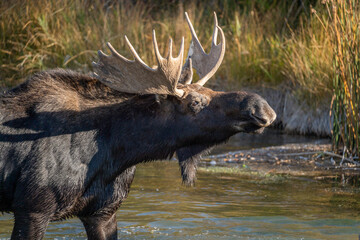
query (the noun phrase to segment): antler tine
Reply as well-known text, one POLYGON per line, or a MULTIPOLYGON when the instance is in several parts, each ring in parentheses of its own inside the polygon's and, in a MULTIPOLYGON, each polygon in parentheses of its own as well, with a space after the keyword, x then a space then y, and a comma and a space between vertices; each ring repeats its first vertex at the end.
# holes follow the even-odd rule
POLYGON ((168 59, 172 57, 172 38, 169 38, 169 47, 168 54, 166 58, 168 59))
POLYGON ((157 42, 155 30, 153 30, 153 42, 155 53, 156 58, 158 63, 158 69, 162 69, 160 70, 167 76, 169 76, 169 81, 173 83, 174 86, 173 91, 177 93, 175 94, 181 96, 184 94, 183 90, 179 89, 176 88, 178 82, 180 78, 183 59, 184 45, 184 38, 182 38, 182 41, 180 49, 179 55, 175 58, 172 57, 172 40, 170 37, 169 48, 169 52, 167 57, 163 58, 160 53, 157 42))
POLYGON ((152 39, 153 37, 153 43, 156 59, 157 59, 158 65, 160 65, 163 58, 160 53, 159 48, 158 50, 158 45, 157 43, 155 30, 153 30, 152 39))
POLYGON ((225 53, 225 37, 222 29, 218 26, 216 28, 220 31, 221 41, 222 42, 217 45, 216 46, 214 41, 213 44, 209 54, 209 56, 215 56, 218 57, 214 59, 216 62, 214 64, 212 69, 201 79, 196 83, 202 86, 212 77, 220 66, 224 57, 225 53))
POLYGON ((192 37, 192 41, 188 53, 187 62, 191 56, 193 67, 196 69, 200 79, 196 84, 203 86, 215 73, 221 64, 224 57, 225 51, 225 38, 224 34, 222 30, 218 25, 217 17, 214 11, 214 29, 212 39, 212 45, 209 54, 205 53, 200 43, 193 27, 187 13, 185 11, 186 20, 189 26, 191 33, 192 37), (216 43, 218 31, 220 31, 221 42, 217 45, 216 43))
POLYGON ((180 77, 183 58, 184 40, 183 38, 178 58, 172 58, 171 52, 172 48, 170 43, 169 50, 169 55, 166 59, 162 57, 159 51, 155 35, 155 31, 153 31, 153 42, 156 58, 158 62, 158 67, 154 69, 145 64, 139 56, 126 36, 125 37, 126 42, 135 60, 128 60, 117 52, 110 43, 106 43, 111 52, 109 56, 100 51, 98 52, 99 58, 99 63, 93 63, 95 70, 95 76, 102 82, 111 88, 112 88, 121 92, 141 94, 164 94, 182 97, 184 93, 182 89, 177 89, 177 84, 180 77))
POLYGON ((124 37, 127 44, 132 54, 135 58, 135 60, 139 62, 142 66, 150 70, 154 70, 153 69, 146 65, 143 61, 139 56, 138 54, 128 39, 126 35, 124 37))
POLYGON ((198 49, 202 51, 202 53, 206 54, 202 47, 200 42, 195 31, 193 26, 191 22, 187 13, 186 11, 185 14, 186 20, 190 29, 192 37, 192 40, 191 45, 189 49, 189 53, 187 58, 191 56, 190 53, 190 52, 194 46, 193 47, 194 43, 198 49))
POLYGON ((212 44, 215 45, 216 45, 217 36, 218 30, 217 32, 218 28, 217 30, 218 24, 218 22, 216 13, 214 11, 214 26, 212 40, 212 44))
MULTIPOLYGON (((122 60, 127 62, 131 62, 131 61, 127 59, 118 53, 114 48, 108 41, 106 44, 110 51, 112 55, 116 57, 121 59, 122 60)), ((104 54, 104 52, 103 54, 101 50, 98 51, 101 52, 104 56, 108 56, 104 54)), ((125 39, 127 39, 126 37, 125 35, 125 39)))

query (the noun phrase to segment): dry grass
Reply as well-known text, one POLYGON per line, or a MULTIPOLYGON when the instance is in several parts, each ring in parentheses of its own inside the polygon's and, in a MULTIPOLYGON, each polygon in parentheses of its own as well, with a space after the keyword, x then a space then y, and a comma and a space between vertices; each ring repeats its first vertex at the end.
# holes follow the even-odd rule
MULTIPOLYGON (((15 85, 31 73, 48 68, 61 67, 74 68, 85 72, 91 70, 91 61, 96 59, 96 50, 105 48, 105 43, 109 41, 123 54, 130 57, 122 35, 126 34, 145 61, 151 64, 156 63, 152 53, 151 32, 155 27, 160 47, 164 50, 169 36, 173 37, 178 47, 182 36, 185 36, 187 45, 191 38, 185 22, 183 12, 187 10, 207 51, 210 47, 213 21, 209 8, 203 2, 176 5, 171 11, 151 11, 155 6, 139 2, 134 5, 126 1, 109 7, 104 7, 103 2, 98 0, 92 2, 79 0, 75 1, 47 1, 43 0, 29 1, 16 0, 0 2, 0 78, 2 86, 15 85)), ((219 2, 212 9, 219 9, 218 16, 227 38, 227 51, 224 62, 217 75, 217 81, 211 81, 215 85, 230 88, 235 84, 239 86, 259 85, 276 86, 286 81, 290 91, 308 99, 320 99, 330 96, 331 59, 327 58, 333 52, 328 39, 312 18, 299 20, 300 24, 296 31, 290 30, 284 23, 284 16, 278 13, 281 9, 275 7, 263 12, 253 9, 246 11, 230 4, 221 7, 219 2)))
POLYGON ((331 29, 333 36, 333 40, 335 48, 334 60, 334 68, 335 72, 334 81, 334 94, 332 104, 333 132, 333 149, 338 152, 340 147, 345 157, 354 158, 358 159, 360 155, 360 95, 359 91, 360 87, 360 15, 359 16, 360 8, 356 0, 343 1, 337 0, 332 0, 329 6, 329 10, 332 21, 331 29))
MULTIPOLYGON (((0 78, 2 86, 11 86, 23 81, 25 77, 34 72, 50 68, 61 67, 67 67, 86 72, 91 69, 91 62, 96 59, 96 50, 105 48, 105 43, 109 41, 125 56, 130 57, 124 38, 125 33, 144 60, 151 65, 155 63, 152 51, 151 31, 155 27, 160 48, 164 52, 169 35, 175 39, 175 52, 183 34, 190 40, 190 33, 186 31, 183 10, 179 9, 181 15, 170 13, 151 15, 149 7, 140 3, 135 5, 124 3, 105 8, 100 0, 90 4, 89 1, 52 1, 38 0, 36 1, 10 1, 0 3, 0 58, 0 78)), ((202 12, 198 12, 195 19, 192 10, 188 12, 199 29, 203 25, 210 26, 211 18, 207 18, 199 24, 202 19, 202 12)), ((206 35, 205 39, 210 36, 211 27, 205 31, 199 31, 199 37, 206 35)), ((204 45, 209 47, 209 42, 204 45)))
POLYGON ((279 116, 285 128, 292 129, 305 133, 328 134, 330 128, 327 114, 333 90, 334 73, 333 69, 334 43, 332 39, 329 16, 326 5, 319 3, 315 6, 316 14, 301 13, 293 6, 298 1, 289 1, 290 4, 275 4, 283 2, 251 1, 244 7, 234 1, 214 1, 210 4, 199 1, 174 1, 170 4, 164 4, 159 0, 156 4, 139 1, 134 5, 129 1, 120 1, 116 4, 105 6, 102 0, 87 1, 83 0, 66 0, 62 1, 48 0, 5 0, 0 2, 0 87, 9 87, 23 81, 29 74, 49 68, 62 67, 70 68, 85 72, 91 71, 91 62, 96 59, 96 50, 105 49, 105 44, 108 40, 123 55, 131 57, 122 35, 126 34, 143 59, 150 65, 154 64, 151 35, 152 29, 156 30, 160 50, 164 53, 169 35, 174 38, 176 52, 180 44, 181 37, 185 36, 187 49, 191 37, 186 25, 183 12, 187 10, 206 51, 210 48, 213 20, 211 11, 216 10, 227 39, 227 50, 224 61, 215 78, 208 84, 224 89, 233 89, 244 87, 275 89, 282 97, 271 100, 273 105, 278 105, 279 116), (288 25, 293 14, 297 24, 288 25))

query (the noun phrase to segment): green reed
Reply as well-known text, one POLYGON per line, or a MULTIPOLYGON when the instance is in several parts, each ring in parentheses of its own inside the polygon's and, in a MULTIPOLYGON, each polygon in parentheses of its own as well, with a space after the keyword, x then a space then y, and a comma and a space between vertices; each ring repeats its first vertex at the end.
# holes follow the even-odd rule
POLYGON ((332 29, 335 54, 333 59, 334 73, 334 77, 333 82, 334 92, 332 104, 331 115, 333 122, 332 135, 332 139, 334 151, 343 152, 346 157, 355 158, 359 158, 360 144, 360 115, 359 111, 360 105, 360 96, 359 92, 360 86, 360 15, 358 0, 332 0, 329 6, 329 10, 332 21, 332 29))

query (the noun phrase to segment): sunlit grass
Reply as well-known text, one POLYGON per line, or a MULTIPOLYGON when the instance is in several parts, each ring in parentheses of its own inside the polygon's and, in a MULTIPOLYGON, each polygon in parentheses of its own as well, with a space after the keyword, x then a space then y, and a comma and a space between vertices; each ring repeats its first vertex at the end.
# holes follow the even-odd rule
MULTIPOLYGON (((151 31, 155 28, 161 51, 165 52, 169 35, 175 39, 175 52, 180 44, 181 37, 185 35, 187 48, 191 37, 184 18, 184 11, 188 11, 201 41, 208 52, 211 45, 211 40, 213 19, 211 10, 204 2, 180 4, 167 11, 152 11, 154 6, 140 2, 136 4, 122 2, 106 7, 102 1, 47 1, 43 0, 31 1, 15 1, 0 2, 0 81, 2 86, 11 86, 23 81, 26 76, 37 71, 57 67, 66 67, 86 72, 91 71, 91 62, 96 59, 96 50, 105 49, 105 44, 108 40, 122 54, 131 58, 123 37, 126 34, 141 56, 150 65, 156 64, 152 49, 151 31)), ((227 38, 227 50, 224 61, 214 80, 208 83, 230 89, 235 86, 277 86, 281 83, 288 90, 312 102, 326 98, 330 98, 332 67, 331 59, 332 49, 329 38, 313 18, 300 18, 298 27, 295 31, 285 24, 284 17, 280 12, 287 12, 279 7, 271 8, 265 5, 245 11, 230 1, 224 5, 211 6, 218 12, 218 18, 227 38), (262 12, 261 8, 268 9, 262 12)))
MULTIPOLYGON (((185 49, 187 49, 191 38, 184 16, 184 11, 188 12, 206 52, 210 49, 213 24, 212 10, 217 12, 220 25, 226 34, 227 48, 224 61, 215 78, 209 81, 209 86, 215 86, 221 89, 237 89, 241 87, 262 87, 282 89, 284 93, 295 96, 301 104, 316 112, 318 106, 330 105, 332 94, 336 93, 333 104, 334 136, 334 143, 337 148, 341 142, 346 142, 347 149, 359 150, 359 93, 359 59, 359 9, 353 9, 353 14, 347 13, 349 5, 340 5, 344 2, 335 0, 331 2, 340 6, 333 14, 329 9, 329 4, 318 3, 313 9, 311 14, 300 14, 294 17, 297 24, 289 24, 292 12, 299 12, 291 5, 275 1, 273 5, 266 1, 245 1, 241 7, 233 1, 207 3, 199 1, 172 3, 165 6, 161 0, 151 3, 123 1, 110 5, 101 0, 89 1, 81 0, 49 1, 41 0, 29 1, 0 1, 0 87, 10 87, 22 82, 29 75, 38 71, 57 67, 70 68, 84 72, 92 71, 91 62, 97 59, 97 50, 106 50, 105 43, 109 41, 119 52, 127 57, 132 58, 125 43, 124 37, 125 33, 145 62, 151 66, 155 64, 151 35, 152 29, 156 30, 160 51, 165 54, 169 36, 175 40, 174 53, 178 50, 182 36, 185 36, 185 49), (333 29, 334 19, 338 19, 335 25, 339 38, 334 38, 333 29), (337 18, 328 17, 336 13, 337 18)), ((310 116, 315 114, 306 109, 310 116)))
POLYGON ((335 52, 333 60, 335 73, 333 81, 334 93, 332 104, 333 134, 333 146, 335 151, 342 151, 345 157, 355 158, 358 159, 360 151, 360 94, 359 92, 360 86, 360 14, 359 4, 354 0, 345 1, 337 0, 332 0, 330 6, 329 10, 332 21, 331 30, 332 30, 335 52))

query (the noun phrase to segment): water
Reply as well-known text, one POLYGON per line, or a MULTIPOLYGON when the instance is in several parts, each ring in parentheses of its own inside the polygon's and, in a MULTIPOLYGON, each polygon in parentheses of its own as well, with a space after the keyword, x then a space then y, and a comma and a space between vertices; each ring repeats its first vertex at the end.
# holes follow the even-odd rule
MULTIPOLYGON (((306 177, 300 178, 266 178, 261 179, 247 175, 242 176, 220 173, 199 172, 196 186, 192 188, 182 186, 177 161, 157 162, 139 165, 129 197, 117 213, 119 237, 123 239, 358 239, 360 232, 360 188, 351 186, 343 186, 334 182, 316 181, 306 177)), ((80 221, 75 218, 66 221, 51 223, 48 228, 45 239, 86 239, 85 231, 80 221)), ((0 238, 10 238, 13 221, 10 214, 0 215, 0 238)), ((243 137, 241 137, 228 145, 226 149, 235 147, 243 137)), ((293 142, 298 142, 300 138, 295 138, 293 142)), ((277 144, 272 140, 272 144, 277 144)))
POLYGON ((291 135, 283 133, 281 131, 274 129, 265 129, 264 133, 260 135, 258 134, 249 134, 241 133, 236 135, 232 137, 228 143, 219 146, 212 150, 211 154, 215 154, 227 152, 232 151, 242 150, 272 146, 277 146, 286 144, 299 143, 326 143, 330 141, 329 139, 323 138, 320 139, 316 137, 307 136, 291 135))

